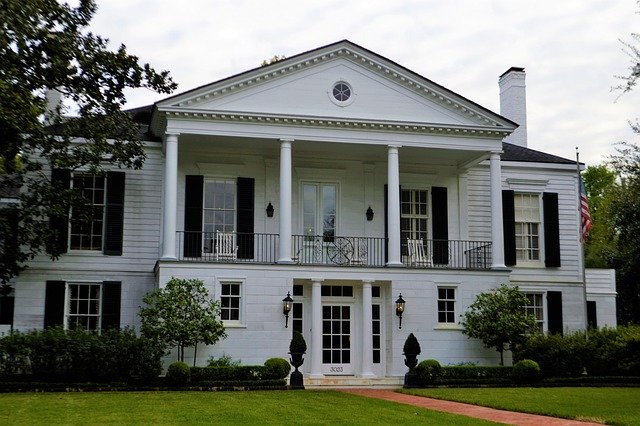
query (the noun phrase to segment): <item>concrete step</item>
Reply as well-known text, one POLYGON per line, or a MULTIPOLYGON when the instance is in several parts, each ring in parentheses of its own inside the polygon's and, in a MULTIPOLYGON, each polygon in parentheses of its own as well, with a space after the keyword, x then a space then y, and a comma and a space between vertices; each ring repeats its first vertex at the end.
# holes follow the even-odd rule
POLYGON ((305 388, 309 389, 336 388, 363 388, 393 389, 402 388, 404 381, 404 377, 398 377, 367 378, 354 376, 326 376, 322 378, 313 378, 305 377, 304 382, 305 388))

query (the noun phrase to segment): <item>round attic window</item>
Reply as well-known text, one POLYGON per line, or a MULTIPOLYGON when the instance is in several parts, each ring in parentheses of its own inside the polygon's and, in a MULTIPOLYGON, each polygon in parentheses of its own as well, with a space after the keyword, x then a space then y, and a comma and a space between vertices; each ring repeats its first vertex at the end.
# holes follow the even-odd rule
POLYGON ((346 106, 352 103, 355 97, 354 91, 350 84, 344 81, 338 81, 332 85, 328 92, 330 98, 333 103, 339 106, 346 106))

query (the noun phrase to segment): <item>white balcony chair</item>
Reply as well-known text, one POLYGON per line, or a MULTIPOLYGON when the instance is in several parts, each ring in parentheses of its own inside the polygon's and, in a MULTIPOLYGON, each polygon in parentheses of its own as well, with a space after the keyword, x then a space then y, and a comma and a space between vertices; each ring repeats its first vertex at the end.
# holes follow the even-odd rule
POLYGON ((408 239, 407 243, 409 259, 410 266, 419 267, 432 267, 433 265, 430 257, 428 257, 426 253, 424 248, 424 244, 422 239, 408 239))
POLYGON ((237 252, 238 248, 235 244, 234 237, 234 233, 220 232, 216 232, 215 239, 214 259, 217 261, 235 261, 237 258, 237 252))

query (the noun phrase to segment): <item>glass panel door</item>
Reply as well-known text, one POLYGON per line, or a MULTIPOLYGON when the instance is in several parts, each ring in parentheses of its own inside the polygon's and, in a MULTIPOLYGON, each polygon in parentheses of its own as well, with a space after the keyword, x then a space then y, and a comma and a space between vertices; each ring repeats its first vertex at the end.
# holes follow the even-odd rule
POLYGON ((337 218, 336 214, 337 210, 337 185, 333 184, 315 183, 304 183, 303 188, 302 219, 304 239, 302 259, 306 263, 327 263, 327 249, 335 240, 337 218))
POLYGON ((351 319, 351 305, 323 305, 322 312, 322 350, 323 374, 328 375, 349 375, 353 374, 353 369, 351 361, 351 332, 352 328, 351 319))

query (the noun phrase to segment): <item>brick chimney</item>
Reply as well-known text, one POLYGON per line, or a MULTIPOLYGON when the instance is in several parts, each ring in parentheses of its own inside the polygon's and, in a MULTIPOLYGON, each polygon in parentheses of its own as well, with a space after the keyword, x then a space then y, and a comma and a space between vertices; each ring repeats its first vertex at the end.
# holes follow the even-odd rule
POLYGON ((518 124, 520 126, 510 135, 503 140, 507 142, 527 148, 526 97, 525 72, 524 68, 518 67, 511 67, 499 77, 500 97, 500 114, 505 117, 518 124))

